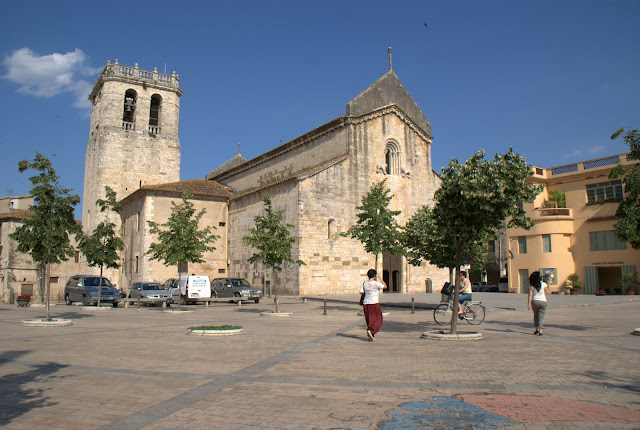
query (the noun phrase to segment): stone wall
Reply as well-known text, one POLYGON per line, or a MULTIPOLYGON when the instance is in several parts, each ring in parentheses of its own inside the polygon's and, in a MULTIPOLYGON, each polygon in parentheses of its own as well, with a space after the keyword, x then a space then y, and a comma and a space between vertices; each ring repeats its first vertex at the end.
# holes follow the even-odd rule
POLYGON ((116 193, 119 201, 136 190, 142 185, 151 185, 178 181, 180 176, 180 145, 178 137, 179 105, 179 96, 176 90, 150 84, 144 86, 134 80, 106 79, 92 104, 90 134, 86 155, 83 200, 83 224, 85 231, 92 231, 102 218, 95 204, 96 199, 104 197, 104 187, 108 184, 116 193), (135 128, 129 130, 123 129, 123 115, 125 92, 133 88, 137 93, 135 113, 135 128), (149 131, 149 117, 150 101, 153 94, 162 96, 162 106, 160 116, 160 131, 154 134, 149 131))
MULTIPOLYGON (((182 198, 158 195, 143 195, 138 198, 131 200, 122 216, 125 241, 124 262, 122 270, 122 285, 124 289, 133 282, 152 281, 164 283, 168 278, 176 278, 178 268, 174 266, 166 267, 161 261, 151 260, 146 253, 152 242, 157 239, 150 233, 147 221, 151 220, 161 224, 166 223, 171 214, 172 203, 181 204, 182 198)), ((207 262, 200 264, 189 264, 186 272, 198 275, 205 275, 211 278, 226 276, 227 270, 226 264, 227 258, 227 206, 226 201, 219 199, 209 199, 193 197, 190 201, 194 206, 197 214, 203 208, 206 212, 200 220, 199 230, 209 226, 214 227, 213 234, 220 236, 212 245, 215 250, 204 253, 203 258, 207 262)))

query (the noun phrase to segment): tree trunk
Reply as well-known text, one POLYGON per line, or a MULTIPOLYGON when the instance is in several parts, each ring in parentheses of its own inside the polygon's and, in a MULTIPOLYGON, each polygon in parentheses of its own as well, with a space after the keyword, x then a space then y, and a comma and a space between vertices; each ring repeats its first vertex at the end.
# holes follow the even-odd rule
POLYGON ((98 300, 96 306, 96 307, 100 307, 101 305, 101 293, 102 285, 103 269, 103 265, 101 265, 100 268, 100 276, 99 281, 98 300))
POLYGON ((181 273, 179 269, 180 265, 180 263, 178 263, 178 276, 177 283, 178 303, 178 310, 182 311, 181 304, 181 295, 182 297, 181 288, 181 273))
POLYGON ((453 297, 452 310, 451 334, 456 334, 457 332, 458 312, 459 306, 459 291, 461 278, 460 277, 461 251, 462 253, 462 242, 458 241, 456 245, 455 268, 455 285, 453 297))
POLYGON ((274 297, 275 313, 279 313, 278 304, 277 288, 277 284, 275 282, 275 277, 274 279, 275 273, 272 267, 271 270, 271 281, 273 285, 274 293, 274 297))
POLYGON ((50 314, 50 248, 47 253, 47 263, 46 267, 45 292, 46 299, 45 300, 45 321, 51 321, 50 314))

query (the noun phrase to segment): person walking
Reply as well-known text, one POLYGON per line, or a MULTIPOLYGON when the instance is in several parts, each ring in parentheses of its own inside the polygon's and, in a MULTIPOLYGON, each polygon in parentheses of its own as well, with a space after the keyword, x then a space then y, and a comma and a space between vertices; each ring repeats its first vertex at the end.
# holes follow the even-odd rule
POLYGON ((379 294, 381 294, 384 289, 388 289, 386 283, 382 280, 374 269, 371 269, 367 271, 368 280, 364 282, 360 288, 360 293, 364 293, 363 310, 367 327, 367 335, 370 341, 374 341, 376 335, 380 329, 383 323, 383 318, 381 308, 379 302, 379 294))
POLYGON ((537 271, 531 274, 529 278, 528 309, 533 310, 535 332, 532 334, 542 336, 542 331, 547 305, 547 301, 546 294, 551 294, 548 286, 541 278, 540 273, 537 271))

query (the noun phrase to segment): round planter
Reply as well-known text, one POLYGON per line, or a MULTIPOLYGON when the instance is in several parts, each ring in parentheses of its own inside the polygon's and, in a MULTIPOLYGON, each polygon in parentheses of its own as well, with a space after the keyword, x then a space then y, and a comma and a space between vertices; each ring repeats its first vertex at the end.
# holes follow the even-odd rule
POLYGON ((261 311, 260 316, 277 317, 288 317, 292 315, 292 313, 290 312, 262 312, 261 311))
POLYGON ((48 321, 44 319, 23 320, 20 324, 26 326, 41 327, 59 327, 68 326, 72 325, 72 321, 69 319, 57 319, 53 318, 48 321))
POLYGON ((199 336, 228 336, 244 334, 244 330, 241 328, 237 329, 222 330, 208 329, 188 329, 187 332, 188 335, 199 336))
POLYGON ((181 314, 189 314, 194 312, 194 310, 190 309, 164 309, 162 312, 176 315, 181 314))
POLYGON ((28 299, 16 299, 16 302, 19 307, 25 307, 29 306, 30 300, 28 299))
POLYGON ((484 336, 479 332, 463 331, 459 330, 456 334, 452 334, 445 330, 433 330, 422 333, 421 338, 436 340, 453 341, 465 341, 482 340, 484 336))
POLYGON ((82 310, 86 310, 107 311, 112 310, 114 306, 110 305, 108 306, 82 306, 82 310))

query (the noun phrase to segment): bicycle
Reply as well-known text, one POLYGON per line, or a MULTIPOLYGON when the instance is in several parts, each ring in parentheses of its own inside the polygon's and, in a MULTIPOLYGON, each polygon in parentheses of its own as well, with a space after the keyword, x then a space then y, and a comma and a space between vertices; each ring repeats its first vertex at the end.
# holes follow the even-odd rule
MULTIPOLYGON (((467 301, 466 301, 459 305, 462 306, 461 319, 466 320, 468 324, 476 325, 480 324, 484 321, 486 313, 486 309, 482 304, 482 302, 467 301)), ((450 325, 453 314, 453 307, 452 294, 448 299, 447 303, 443 303, 437 306, 434 310, 434 319, 437 324, 442 325, 450 325)))

